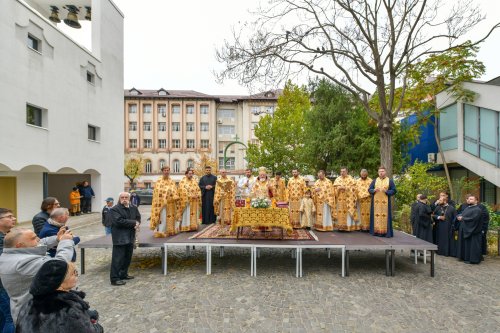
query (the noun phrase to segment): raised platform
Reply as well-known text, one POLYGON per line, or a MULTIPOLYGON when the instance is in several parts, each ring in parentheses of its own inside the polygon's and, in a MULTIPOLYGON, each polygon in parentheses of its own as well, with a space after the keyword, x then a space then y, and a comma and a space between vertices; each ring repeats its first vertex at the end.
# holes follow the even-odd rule
MULTIPOLYGON (((341 273, 343 277, 349 275, 349 252, 354 250, 385 251, 386 263, 386 275, 395 276, 395 250, 418 250, 429 251, 431 260, 430 275, 434 277, 435 269, 435 258, 436 245, 399 231, 394 231, 394 238, 375 237, 365 232, 324 232, 314 231, 318 241, 302 240, 250 240, 228 239, 189 239, 197 232, 186 232, 167 238, 154 238, 151 230, 145 225, 141 229, 138 238, 140 247, 157 247, 161 249, 162 257, 162 271, 166 275, 168 271, 167 266, 168 248, 174 246, 184 246, 189 253, 191 246, 206 247, 206 256, 207 274, 211 274, 212 247, 219 247, 220 256, 224 256, 224 247, 236 247, 249 248, 251 255, 251 275, 256 277, 257 265, 257 260, 260 248, 283 248, 292 250, 292 255, 296 260, 296 276, 300 278, 303 274, 302 269, 302 250, 306 248, 312 249, 317 248, 328 249, 328 257, 332 249, 337 249, 341 251, 342 257, 341 273)), ((104 236, 78 244, 81 251, 81 273, 85 273, 85 248, 112 248, 111 236, 104 236)))

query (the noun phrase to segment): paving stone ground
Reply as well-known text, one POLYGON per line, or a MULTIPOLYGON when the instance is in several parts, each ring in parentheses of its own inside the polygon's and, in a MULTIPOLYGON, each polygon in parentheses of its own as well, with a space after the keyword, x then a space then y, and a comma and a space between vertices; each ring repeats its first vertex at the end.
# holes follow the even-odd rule
MULTIPOLYGON (((468 265, 451 258, 437 256, 435 278, 429 277, 429 264, 414 264, 408 253, 397 253, 396 277, 386 277, 384 252, 352 252, 350 277, 340 277, 340 253, 335 253, 329 260, 324 250, 305 250, 303 260, 304 278, 295 278, 295 261, 287 250, 271 249, 263 250, 258 261, 257 277, 250 277, 250 254, 248 250, 226 248, 224 257, 213 254, 212 276, 205 275, 205 252, 197 248, 188 256, 183 247, 169 252, 169 275, 163 276, 161 270, 160 249, 139 248, 135 251, 130 274, 136 277, 124 286, 111 286, 109 282, 110 249, 86 249, 86 273, 80 277, 79 288, 85 291, 90 304, 99 311, 106 332, 338 332, 500 332, 500 257, 488 257, 479 265, 468 265)), ((86 240, 102 236, 104 232, 99 220, 99 214, 91 214, 74 224, 74 232, 86 240)), ((145 206, 141 208, 145 221, 150 206, 145 206)))

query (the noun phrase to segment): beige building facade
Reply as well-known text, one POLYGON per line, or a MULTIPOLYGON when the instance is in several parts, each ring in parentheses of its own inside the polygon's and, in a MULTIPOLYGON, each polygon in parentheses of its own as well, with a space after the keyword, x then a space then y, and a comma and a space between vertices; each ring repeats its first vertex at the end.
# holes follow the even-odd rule
MULTIPOLYGON (((125 123, 124 144, 126 156, 141 155, 145 161, 144 174, 136 181, 137 188, 151 188, 160 174, 162 166, 166 165, 170 166, 173 179, 180 180, 188 167, 193 167, 204 153, 219 162, 220 168, 223 164, 225 148, 234 141, 238 141, 246 145, 250 142, 257 142, 253 129, 263 115, 274 113, 280 91, 270 91, 254 95, 240 96, 226 96, 210 95, 188 90, 141 90, 133 88, 125 91, 124 114, 125 123)), ((226 151, 226 167, 231 175, 240 176, 246 167, 246 147, 240 144, 233 144, 226 151)), ((129 187, 130 183, 126 179, 125 188, 129 187)))

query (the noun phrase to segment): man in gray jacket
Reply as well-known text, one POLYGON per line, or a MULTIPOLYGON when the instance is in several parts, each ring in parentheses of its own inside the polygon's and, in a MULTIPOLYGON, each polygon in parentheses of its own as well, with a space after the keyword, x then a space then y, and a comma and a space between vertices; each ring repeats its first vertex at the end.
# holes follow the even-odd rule
POLYGON ((73 235, 63 227, 62 227, 56 236, 48 237, 40 240, 32 230, 21 228, 13 229, 5 236, 3 253, 0 256, 0 278, 5 289, 10 296, 11 310, 14 323, 16 323, 19 312, 24 304, 28 302, 32 297, 29 290, 32 280, 42 265, 48 260, 62 260, 70 262, 73 255, 74 248, 73 235), (57 245, 57 251, 54 259, 47 255, 47 249, 57 245))

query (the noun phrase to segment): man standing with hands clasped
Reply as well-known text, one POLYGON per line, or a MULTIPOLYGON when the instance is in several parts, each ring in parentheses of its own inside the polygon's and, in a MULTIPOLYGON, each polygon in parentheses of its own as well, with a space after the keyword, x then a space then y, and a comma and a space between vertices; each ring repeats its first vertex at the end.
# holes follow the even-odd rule
POLYGON ((128 275, 129 266, 131 262, 136 232, 139 228, 141 217, 137 207, 130 204, 130 194, 126 192, 122 192, 119 196, 119 203, 111 209, 112 223, 112 228, 111 232, 113 245, 110 278, 111 284, 117 286, 126 284, 125 280, 129 280, 135 277, 128 275))

